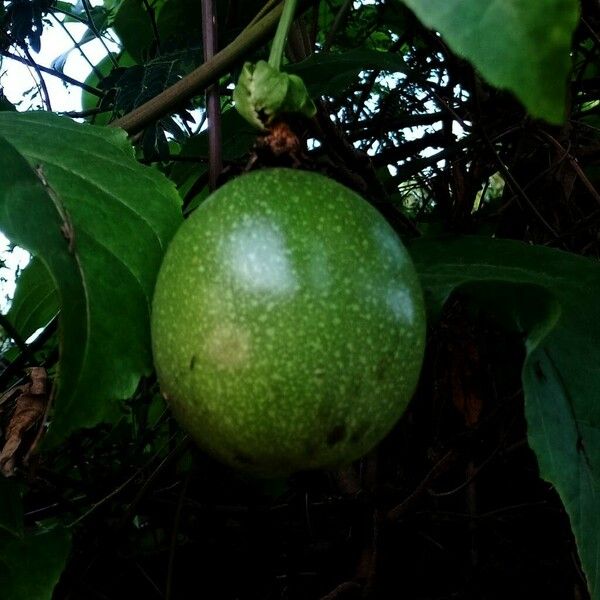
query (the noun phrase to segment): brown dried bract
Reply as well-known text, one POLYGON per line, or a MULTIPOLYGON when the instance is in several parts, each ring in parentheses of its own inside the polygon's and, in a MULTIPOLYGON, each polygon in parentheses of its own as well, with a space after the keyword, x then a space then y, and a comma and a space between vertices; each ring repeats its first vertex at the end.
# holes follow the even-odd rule
POLYGON ((301 152, 301 143, 299 138, 289 125, 289 124, 283 121, 279 121, 270 125, 268 133, 260 140, 259 144, 270 149, 274 156, 290 155, 291 157, 298 156, 301 152))
POLYGON ((47 374, 45 369, 40 367, 32 367, 29 371, 29 382, 12 388, 0 397, 0 417, 2 424, 1 438, 2 446, 0 453, 0 471, 4 476, 8 477, 13 475, 19 461, 25 460, 31 453, 39 437, 37 434, 42 426, 48 402, 47 383, 47 374))

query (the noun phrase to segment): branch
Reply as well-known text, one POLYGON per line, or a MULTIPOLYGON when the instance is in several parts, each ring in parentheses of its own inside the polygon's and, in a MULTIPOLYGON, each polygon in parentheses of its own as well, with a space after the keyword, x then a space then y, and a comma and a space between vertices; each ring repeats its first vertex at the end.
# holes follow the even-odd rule
POLYGON ((368 120, 358 122, 358 127, 354 127, 347 134, 348 139, 352 141, 357 141, 377 136, 377 137, 401 130, 421 126, 431 126, 444 119, 445 113, 441 112, 420 114, 416 113, 403 115, 396 119, 382 119, 378 116, 368 120))
MULTIPOLYGON (((40 71, 56 77, 69 84, 77 86, 89 93, 101 98, 105 95, 102 91, 77 80, 57 70, 40 65, 36 65, 39 70, 40 71)), ((6 50, 0 50, 0 55, 25 65, 36 69, 35 63, 12 53, 6 50)))
POLYGON ((164 115, 174 110, 187 100, 196 95, 215 82, 251 51, 266 40, 276 26, 282 13, 282 4, 274 8, 261 19, 244 30, 235 40, 209 60, 169 88, 121 118, 114 121, 109 125, 116 127, 120 127, 132 135, 142 130, 148 125, 164 115))

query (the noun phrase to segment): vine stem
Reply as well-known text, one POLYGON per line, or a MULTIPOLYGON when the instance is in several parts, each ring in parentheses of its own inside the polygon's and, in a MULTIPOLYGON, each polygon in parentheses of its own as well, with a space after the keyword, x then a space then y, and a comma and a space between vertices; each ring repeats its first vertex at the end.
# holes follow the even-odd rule
MULTIPOLYGON (((221 118, 219 85, 218 80, 206 90, 206 107, 208 118, 209 156, 209 187, 211 191, 216 189, 218 177, 222 170, 221 133, 221 118)), ((202 0, 202 20, 204 55, 205 62, 211 61, 217 49, 217 27, 215 5, 214 0, 202 0)))
POLYGON ((297 0, 285 0, 281 16, 272 45, 268 61, 269 65, 279 71, 281 64, 286 40, 295 15, 297 4, 297 0))

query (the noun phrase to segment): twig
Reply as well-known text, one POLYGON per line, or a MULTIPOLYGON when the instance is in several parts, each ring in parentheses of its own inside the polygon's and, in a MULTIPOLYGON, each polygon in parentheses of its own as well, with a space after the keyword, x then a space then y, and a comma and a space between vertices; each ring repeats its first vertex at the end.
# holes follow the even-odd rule
MULTIPOLYGON (((174 447, 157 466, 145 481, 134 498, 124 511, 124 513, 117 526, 117 530, 124 526, 132 515, 136 507, 146 494, 150 487, 167 466, 176 460, 192 446, 192 439, 186 434, 174 447)), ((174 439, 170 438, 168 444, 174 439)))
POLYGON ((545 131, 541 131, 541 134, 558 150, 563 153, 563 157, 566 157, 583 184, 590 193, 600 207, 600 194, 588 178, 585 173, 581 168, 576 158, 566 149, 551 135, 545 131))
POLYGON ((192 472, 191 468, 186 475, 181 492, 179 497, 174 519, 169 558, 165 596, 165 600, 171 600, 172 594, 174 569, 175 565, 175 557, 177 545, 177 539, 180 525, 183 506, 192 472))
POLYGON ((147 0, 143 0, 143 4, 146 11, 150 20, 153 33, 156 43, 158 52, 161 53, 161 48, 160 37, 159 33, 154 9, 147 0))
POLYGON ((146 581, 148 582, 159 598, 163 599, 163 594, 156 584, 147 572, 146 572, 136 559, 135 564, 136 566, 146 581))
POLYGON ((337 12, 330 30, 327 35, 323 48, 325 52, 329 51, 331 47, 339 29, 343 21, 346 17, 348 12, 353 4, 353 0, 346 0, 337 12))
MULTIPOLYGON (((484 142, 495 157, 496 161, 505 180, 509 185, 513 192, 517 194, 521 197, 540 221, 556 239, 559 237, 558 232, 551 226, 538 209, 520 184, 516 180, 509 168, 500 155, 493 142, 490 138, 484 125, 482 123, 479 128, 484 142)), ((481 117, 481 105, 479 95, 476 93, 475 100, 478 116, 481 117)))
POLYGON ((457 450, 452 449, 447 452, 432 468, 407 498, 388 512, 386 517, 388 521, 396 522, 426 491, 429 486, 441 473, 445 472, 458 456, 457 450))
POLYGON ((284 0, 268 0, 259 11, 246 27, 244 31, 248 29, 254 25, 259 21, 270 11, 284 0))
POLYGON ((106 44, 101 33, 97 29, 91 13, 91 8, 89 0, 82 0, 82 4, 86 13, 88 21, 87 25, 96 37, 99 40, 110 59, 114 68, 118 67, 118 63, 109 49, 106 44))
POLYGON ((29 347, 25 342, 25 341, 17 330, 7 317, 6 315, 0 314, 0 327, 5 331, 9 338, 13 339, 13 340, 19 349, 26 357, 29 363, 32 364, 35 362, 35 358, 29 347))
MULTIPOLYGON (((154 460, 156 460, 171 440, 170 439, 164 443, 150 459, 147 463, 138 469, 128 478, 109 493, 96 502, 84 513, 75 519, 68 527, 72 527, 84 520, 92 514, 99 508, 118 495, 142 474, 154 460)), ((159 465, 159 468, 166 460, 165 458, 159 465)))
POLYGON ((343 583, 339 585, 329 593, 322 597, 321 600, 340 600, 344 598, 352 598, 350 597, 358 598, 362 588, 358 583, 349 581, 343 583))
POLYGON ((39 88, 41 92, 45 106, 47 111, 51 112, 52 108, 50 96, 44 79, 40 67, 33 59, 26 45, 22 45, 21 48, 25 54, 29 62, 31 67, 35 70, 38 77, 39 83, 39 88))
POLYGON ((29 353, 20 353, 0 374, 0 390, 5 389, 12 378, 22 369, 28 364, 28 357, 42 348, 52 335, 56 332, 58 323, 58 317, 54 317, 37 338, 28 345, 29 353))
MULTIPOLYGON (((73 44, 74 48, 76 48, 81 56, 85 60, 99 80, 102 79, 102 74, 99 70, 97 66, 92 62, 84 51, 79 42, 72 34, 66 26, 64 22, 59 19, 52 13, 51 13, 56 22, 60 25, 73 44)), ((89 26, 86 22, 85 25, 89 26)))
POLYGON ((83 118, 111 111, 108 108, 96 107, 88 109, 79 111, 66 111, 64 112, 60 111, 59 114, 73 118, 83 118))

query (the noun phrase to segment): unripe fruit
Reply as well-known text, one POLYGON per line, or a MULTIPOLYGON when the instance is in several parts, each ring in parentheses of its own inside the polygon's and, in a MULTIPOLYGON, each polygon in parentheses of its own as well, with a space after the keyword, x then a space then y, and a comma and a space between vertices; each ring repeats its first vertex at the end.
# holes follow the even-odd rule
POLYGON ((158 277, 152 311, 153 350, 160 386, 177 420, 205 450, 231 466, 265 476, 285 475, 300 470, 341 465, 363 455, 385 436, 402 414, 416 386, 424 352, 425 318, 421 289, 411 260, 398 237, 381 215, 357 194, 320 174, 288 169, 269 169, 248 173, 232 180, 211 195, 182 226, 170 244, 158 277))

